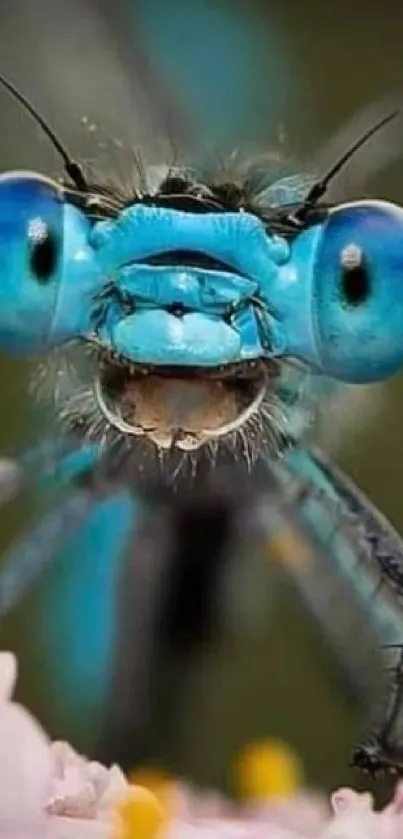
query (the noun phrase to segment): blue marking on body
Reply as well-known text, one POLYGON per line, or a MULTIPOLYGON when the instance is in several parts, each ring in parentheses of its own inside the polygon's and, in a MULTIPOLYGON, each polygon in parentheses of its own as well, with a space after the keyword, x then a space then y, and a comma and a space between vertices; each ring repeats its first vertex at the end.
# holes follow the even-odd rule
POLYGON ((270 278, 271 273, 275 270, 275 259, 279 256, 284 260, 285 241, 279 248, 279 242, 268 235, 263 224, 257 217, 247 213, 217 213, 199 214, 137 204, 124 210, 116 221, 100 222, 95 226, 89 241, 97 251, 100 264, 108 272, 126 264, 145 259, 153 255, 176 250, 198 251, 228 264, 241 274, 258 283, 270 278))
POLYGON ((101 292, 105 284, 105 278, 104 273, 89 243, 90 232, 92 227, 88 219, 76 208, 66 203, 64 213, 63 269, 56 306, 51 327, 51 344, 57 344, 76 336, 85 336, 91 331, 92 325, 93 311, 97 295, 101 292))
POLYGON ((231 317, 230 321, 233 329, 239 334, 241 341, 241 352, 242 360, 251 360, 261 358, 263 351, 258 320, 254 307, 251 305, 237 310, 231 317))
POLYGON ((241 336, 221 319, 195 312, 179 317, 160 310, 138 312, 121 320, 114 328, 111 337, 111 343, 123 356, 135 362, 172 365, 215 366, 236 361, 241 357, 241 336))
POLYGON ((99 449, 96 444, 86 443, 77 448, 72 442, 62 438, 55 439, 53 438, 29 449, 18 458, 18 464, 22 470, 27 483, 35 481, 39 489, 50 489, 54 483, 59 487, 63 485, 69 485, 72 481, 95 465, 99 458, 99 449))
POLYGON ((38 628, 35 632, 35 640, 42 658, 44 654, 53 665, 49 673, 49 701, 54 703, 57 724, 70 726, 75 709, 88 721, 90 713, 94 731, 101 722, 107 698, 115 652, 115 634, 119 604, 119 588, 122 563, 130 534, 135 526, 138 508, 129 493, 121 491, 110 497, 99 500, 83 525, 65 541, 46 580, 46 587, 38 602, 38 628))
POLYGON ((220 314, 226 312, 229 306, 239 304, 241 300, 249 298, 259 290, 257 283, 234 273, 210 270, 206 271, 180 265, 159 267, 148 265, 130 265, 120 270, 116 280, 117 289, 132 298, 136 305, 148 305, 162 308, 174 305, 182 305, 189 309, 220 314))

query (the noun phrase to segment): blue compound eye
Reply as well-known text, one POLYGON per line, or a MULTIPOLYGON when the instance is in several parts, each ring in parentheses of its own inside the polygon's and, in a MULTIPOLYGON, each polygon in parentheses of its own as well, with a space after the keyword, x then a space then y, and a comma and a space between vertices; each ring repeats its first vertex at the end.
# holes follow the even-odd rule
POLYGON ((19 352, 46 345, 50 334, 52 321, 56 305, 63 258, 64 218, 64 202, 62 190, 51 181, 34 174, 19 172, 0 176, 0 347, 19 352))
POLYGON ((41 283, 49 283, 56 275, 62 249, 63 219, 63 206, 64 202, 62 190, 51 181, 36 174, 24 173, 12 173, 0 176, 0 243, 2 251, 8 250, 10 257, 9 266, 13 268, 13 262, 19 262, 25 277, 41 283))
POLYGON ((328 218, 318 244, 314 268, 313 304, 318 355, 323 372, 344 381, 362 383, 380 380, 396 371, 403 362, 403 211, 394 205, 379 201, 367 201, 343 206, 334 210, 328 218))
POLYGON ((62 191, 51 181, 28 172, 16 172, 0 176, 0 347, 13 352, 22 352, 46 345, 51 331, 52 320, 56 306, 63 259, 64 203, 62 191))
POLYGON ((33 173, 19 172, 0 176, 0 349, 12 353, 30 353, 87 334, 91 329, 94 298, 102 286, 103 275, 88 241, 92 224, 85 214, 67 200, 62 188, 48 179, 33 173))

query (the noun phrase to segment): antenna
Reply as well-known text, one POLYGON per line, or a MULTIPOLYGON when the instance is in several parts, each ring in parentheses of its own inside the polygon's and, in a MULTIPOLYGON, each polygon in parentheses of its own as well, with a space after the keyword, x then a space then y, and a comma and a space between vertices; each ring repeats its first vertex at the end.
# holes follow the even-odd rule
POLYGON ((395 109, 370 128, 335 162, 324 176, 312 186, 304 201, 291 216, 289 220, 299 225, 303 223, 304 219, 307 214, 320 200, 326 192, 332 180, 338 175, 341 170, 352 157, 369 139, 397 117, 400 113, 400 109, 395 109))
POLYGON ((79 191, 88 191, 88 186, 81 167, 77 162, 73 161, 66 149, 53 130, 48 124, 44 118, 20 91, 0 73, 0 83, 30 114, 39 125, 47 136, 56 150, 63 160, 64 168, 67 174, 79 191))

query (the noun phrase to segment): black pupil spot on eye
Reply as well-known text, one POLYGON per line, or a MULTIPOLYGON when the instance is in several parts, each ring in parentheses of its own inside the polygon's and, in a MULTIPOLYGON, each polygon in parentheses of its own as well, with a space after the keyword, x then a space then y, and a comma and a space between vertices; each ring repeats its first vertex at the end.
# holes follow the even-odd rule
POLYGON ((58 247, 56 238, 51 231, 47 230, 37 239, 31 242, 30 263, 30 268, 32 273, 39 282, 47 282, 53 275, 56 267, 58 255, 58 247))
POLYGON ((351 306, 359 306, 367 300, 370 292, 370 282, 369 271, 365 264, 362 263, 353 267, 346 267, 342 268, 341 285, 341 289, 344 302, 351 306))

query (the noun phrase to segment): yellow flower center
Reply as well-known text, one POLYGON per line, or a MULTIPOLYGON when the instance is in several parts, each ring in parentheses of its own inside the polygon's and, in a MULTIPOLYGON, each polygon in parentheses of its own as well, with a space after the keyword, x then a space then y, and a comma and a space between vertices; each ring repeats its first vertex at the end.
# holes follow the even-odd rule
POLYGON ((120 805, 117 810, 118 824, 114 839, 154 839, 166 821, 166 812, 155 794, 151 791, 139 786, 133 786, 129 794, 120 805))
POLYGON ((266 801, 271 798, 280 798, 291 797, 301 787, 303 775, 301 764, 293 750, 285 744, 272 740, 268 740, 261 743, 253 743, 247 746, 238 760, 235 769, 235 780, 237 792, 243 800, 256 801, 266 801))

